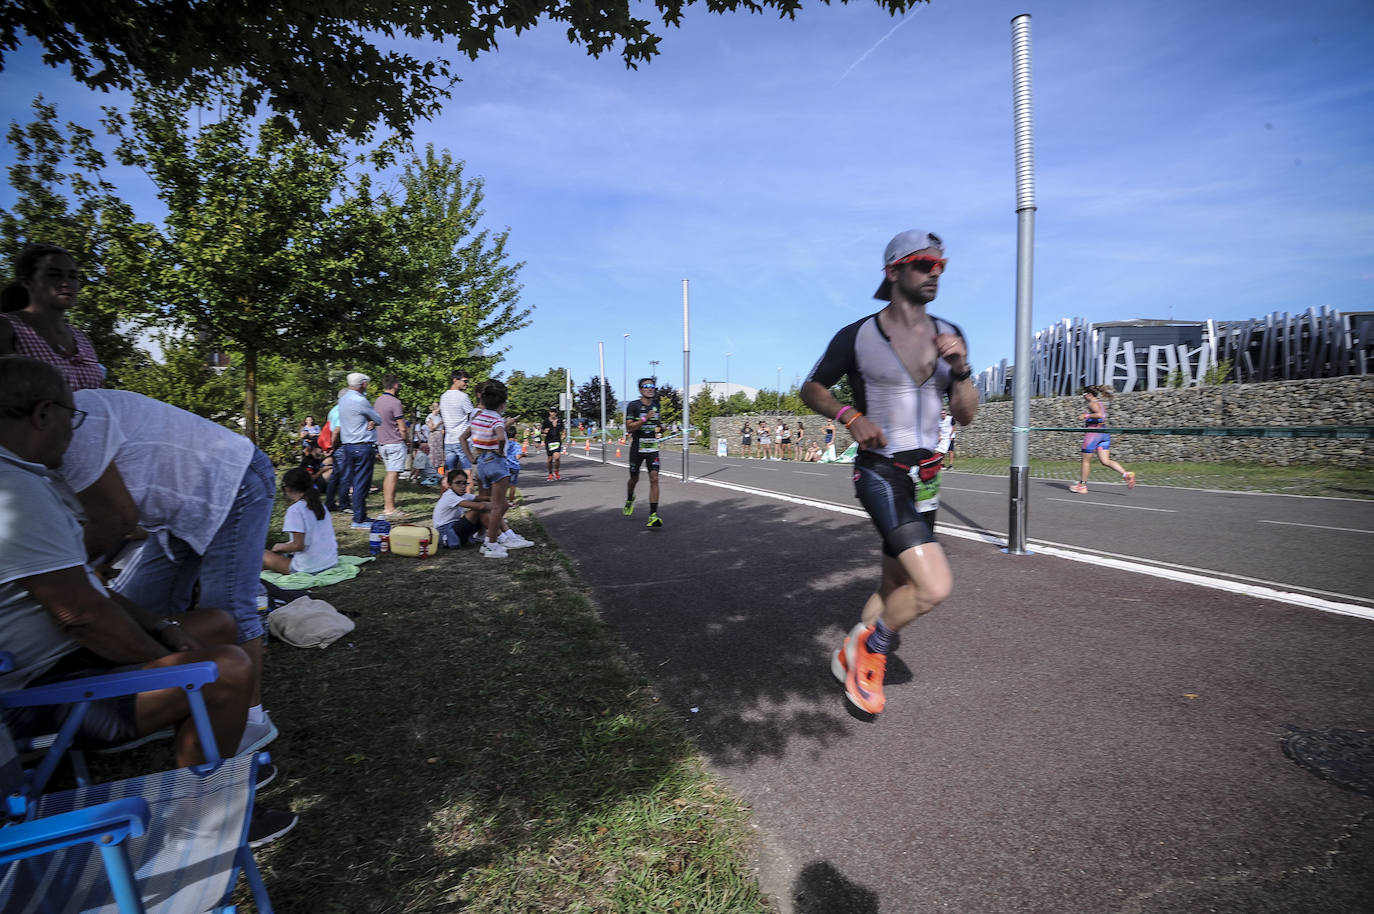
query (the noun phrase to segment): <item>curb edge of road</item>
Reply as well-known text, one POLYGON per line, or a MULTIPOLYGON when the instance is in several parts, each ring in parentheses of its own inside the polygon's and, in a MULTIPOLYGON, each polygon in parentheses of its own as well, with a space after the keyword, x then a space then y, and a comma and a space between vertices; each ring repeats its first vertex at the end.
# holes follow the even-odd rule
MULTIPOLYGON (((1061 544, 1032 541, 1026 547, 1033 553, 1166 579, 1195 586, 1299 606, 1324 612, 1374 620, 1374 608, 1320 597, 1285 589, 1273 582, 1248 583, 1209 575, 1202 569, 1150 565, 1131 558, 1108 553, 1084 551, 1061 544)), ((693 482, 866 519, 866 513, 860 509, 825 501, 704 478, 693 478, 693 482)), ((979 540, 1004 549, 1007 544, 1006 537, 992 531, 959 527, 937 522, 936 531, 941 534, 972 540, 979 540)), ((681 480, 682 473, 660 471, 663 475, 681 480)), ((607 460, 604 465, 626 468, 628 464, 607 460)), ((598 459, 576 455, 593 463, 602 463, 598 459)))

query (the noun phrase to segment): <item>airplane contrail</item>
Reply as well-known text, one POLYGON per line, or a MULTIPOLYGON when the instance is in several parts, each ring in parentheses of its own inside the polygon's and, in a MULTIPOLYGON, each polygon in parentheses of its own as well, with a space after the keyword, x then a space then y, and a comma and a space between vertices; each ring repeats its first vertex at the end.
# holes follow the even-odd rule
POLYGON ((841 76, 840 81, 847 77, 851 72, 908 21, 914 16, 916 10, 914 10, 905 16, 852 63, 841 76))

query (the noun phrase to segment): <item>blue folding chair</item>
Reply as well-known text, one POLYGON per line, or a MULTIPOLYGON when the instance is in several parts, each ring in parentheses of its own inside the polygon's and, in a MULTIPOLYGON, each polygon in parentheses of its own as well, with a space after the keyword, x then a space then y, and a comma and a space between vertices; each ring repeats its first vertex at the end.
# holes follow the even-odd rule
MULTIPOLYGON (((231 914, 238 909, 230 902, 241 871, 246 878, 259 914, 271 914, 271 905, 247 841, 259 764, 267 762, 266 752, 220 759, 200 688, 216 676, 214 663, 203 663, 87 678, 0 694, 0 708, 42 705, 71 705, 66 721, 34 767, 26 770, 20 763, 21 749, 0 717, 0 787, 7 801, 0 811, 0 914, 66 914, 85 911, 106 914, 231 914), (163 688, 184 688, 208 760, 205 764, 54 793, 43 792, 62 755, 68 752, 91 701, 163 688)), ((0 673, 10 659, 0 651, 0 673)))

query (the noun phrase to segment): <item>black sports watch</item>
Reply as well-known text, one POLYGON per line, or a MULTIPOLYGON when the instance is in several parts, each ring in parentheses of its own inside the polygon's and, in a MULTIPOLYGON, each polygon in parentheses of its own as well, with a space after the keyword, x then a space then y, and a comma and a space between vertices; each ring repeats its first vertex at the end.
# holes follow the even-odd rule
POLYGON ((971 377, 972 373, 971 367, 967 367, 963 372, 950 371, 950 375, 951 381, 960 382, 967 380, 971 377))

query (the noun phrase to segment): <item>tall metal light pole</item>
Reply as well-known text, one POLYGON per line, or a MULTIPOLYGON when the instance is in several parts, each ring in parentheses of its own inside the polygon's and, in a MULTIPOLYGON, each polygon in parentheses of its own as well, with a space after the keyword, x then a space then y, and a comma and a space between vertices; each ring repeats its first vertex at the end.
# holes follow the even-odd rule
POLYGON ((726 388, 725 397, 728 401, 731 393, 730 386, 730 359, 733 353, 726 353, 726 388))
POLYGON ((604 353, 604 342, 598 341, 598 352, 600 379, 600 435, 601 463, 606 464, 606 440, 607 406, 606 400, 607 384, 604 375, 605 364, 604 353))
POLYGON ((778 365, 777 372, 777 408, 780 414, 781 412, 781 398, 780 375, 782 367, 778 365))
POLYGON ((628 401, 628 397, 627 374, 627 357, 629 332, 623 335, 623 355, 622 378, 622 397, 628 401))
POLYGON ((1015 368, 1013 380, 1012 455, 1009 477, 1010 486, 1008 553, 1014 555, 1029 554, 1026 548, 1029 493, 1029 432, 1032 365, 1031 360, 1034 230, 1036 206, 1034 175, 1034 138, 1032 108, 1031 16, 1023 13, 1012 20, 1014 129, 1017 209, 1017 242, 1015 368))

